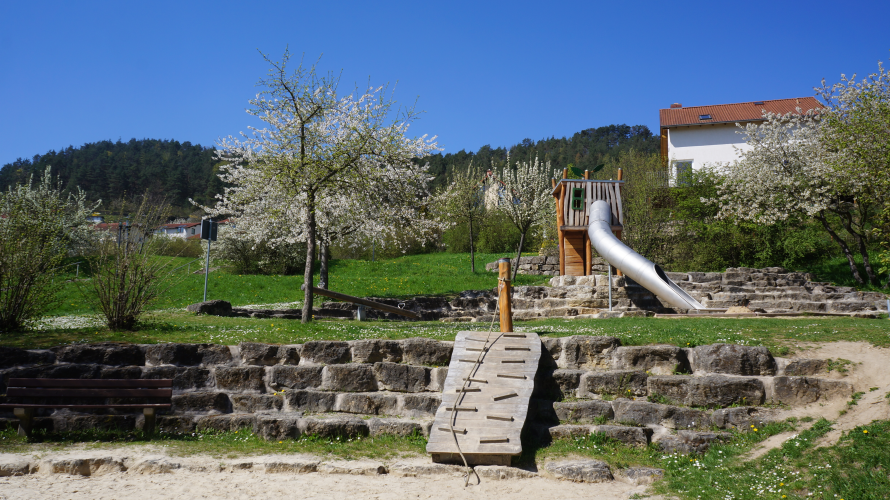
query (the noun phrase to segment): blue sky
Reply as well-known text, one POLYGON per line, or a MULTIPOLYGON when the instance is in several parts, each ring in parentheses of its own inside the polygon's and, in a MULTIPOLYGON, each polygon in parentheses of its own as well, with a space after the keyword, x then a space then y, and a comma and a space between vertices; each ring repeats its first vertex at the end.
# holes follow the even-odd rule
POLYGON ((242 131, 255 122, 243 111, 267 68, 257 49, 279 58, 285 48, 312 61, 322 54, 321 67, 342 72, 342 90, 367 83, 398 83, 395 98, 427 111, 412 128, 412 133, 436 135, 446 152, 475 151, 482 145, 509 146, 527 138, 562 137, 583 129, 616 123, 645 124, 657 133, 658 110, 678 101, 688 106, 813 95, 813 88, 823 77, 834 83, 841 73, 865 75, 890 58, 890 1, 831 2, 645 2, 484 2, 243 2, 90 2, 5 1, 0 2, 0 164, 58 149, 106 139, 159 138, 213 145, 217 138, 242 131))

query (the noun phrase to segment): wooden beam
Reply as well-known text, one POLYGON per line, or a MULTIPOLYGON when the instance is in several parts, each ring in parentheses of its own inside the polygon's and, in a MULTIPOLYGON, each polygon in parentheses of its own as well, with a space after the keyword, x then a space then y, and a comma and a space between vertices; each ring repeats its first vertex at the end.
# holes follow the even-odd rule
POLYGON ((590 239, 588 234, 585 231, 584 238, 586 243, 585 262, 585 276, 589 276, 591 274, 592 260, 592 248, 590 239))
MULTIPOLYGON (((404 316, 414 319, 421 319, 417 313, 380 303, 348 295, 314 287, 310 287, 311 293, 328 297, 343 301, 359 304, 374 308, 382 311, 404 316)), ((305 285, 300 287, 305 291, 305 285)))
POLYGON ((565 275, 565 235, 562 228, 565 224, 563 213, 565 193, 566 193, 565 183, 560 183, 561 186, 560 193, 557 203, 557 211, 558 237, 559 262, 560 270, 560 276, 565 275))
POLYGON ((510 280, 511 276, 511 263, 509 258, 503 258, 498 260, 499 275, 498 292, 498 299, 500 315, 500 332, 513 332, 511 304, 511 284, 510 280))

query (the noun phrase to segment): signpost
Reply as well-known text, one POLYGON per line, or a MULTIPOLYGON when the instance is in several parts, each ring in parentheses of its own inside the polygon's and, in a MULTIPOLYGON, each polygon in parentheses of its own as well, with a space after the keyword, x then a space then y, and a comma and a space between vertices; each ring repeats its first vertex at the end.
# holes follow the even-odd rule
POLYGON ((212 241, 216 241, 218 228, 218 223, 208 219, 204 219, 201 224, 201 239, 205 239, 208 241, 206 261, 205 262, 205 277, 203 301, 207 302, 207 294, 210 260, 210 246, 212 241))

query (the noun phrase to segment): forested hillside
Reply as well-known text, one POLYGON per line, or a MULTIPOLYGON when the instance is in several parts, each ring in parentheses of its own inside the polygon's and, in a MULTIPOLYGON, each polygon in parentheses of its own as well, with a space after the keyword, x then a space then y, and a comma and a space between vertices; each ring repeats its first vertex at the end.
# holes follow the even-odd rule
POLYGON ((551 161, 553 168, 564 168, 569 164, 584 169, 591 169, 602 162, 606 156, 616 156, 623 151, 633 149, 640 152, 653 154, 659 152, 659 137, 655 135, 644 125, 610 125, 597 128, 586 129, 576 133, 570 138, 552 138, 536 141, 526 139, 508 148, 499 147, 495 149, 488 145, 482 147, 475 153, 462 150, 458 153, 438 154, 423 158, 419 163, 429 162, 432 172, 436 177, 434 185, 443 184, 453 168, 466 168, 471 163, 483 168, 490 168, 493 161, 496 167, 501 167, 505 164, 508 151, 512 162, 533 160, 536 155, 543 161, 551 161))
POLYGON ((41 176, 47 166, 52 166, 52 175, 59 175, 65 189, 73 189, 78 186, 85 191, 90 200, 101 199, 106 202, 120 198, 124 194, 130 195, 143 193, 147 190, 154 193, 166 195, 171 204, 185 212, 194 210, 187 199, 192 198, 200 202, 210 202, 215 194, 222 191, 222 184, 216 174, 213 149, 174 140, 132 139, 127 142, 101 141, 35 156, 31 159, 19 159, 0 168, 0 189, 6 190, 8 186, 27 181, 32 172, 41 176))
MULTIPOLYGON (((42 175, 47 165, 52 167, 52 174, 60 176, 65 189, 73 189, 78 186, 85 191, 91 200, 102 199, 105 203, 119 198, 124 194, 141 194, 147 190, 167 197, 181 215, 195 209, 188 201, 189 197, 203 203, 212 203, 214 195, 222 191, 223 183, 218 179, 213 156, 214 149, 176 140, 132 139, 127 142, 102 141, 45 153, 4 165, 0 171, 0 189, 4 190, 17 183, 26 182, 31 174, 42 175)), ((533 160, 536 154, 544 161, 551 161, 554 168, 563 168, 571 163, 580 168, 593 168, 607 156, 616 156, 622 151, 632 149, 647 153, 658 152, 659 139, 645 126, 610 125, 581 131, 568 138, 552 138, 536 141, 527 138, 514 146, 493 148, 487 144, 475 152, 440 153, 417 160, 421 164, 429 162, 436 186, 443 185, 451 170, 465 168, 471 163, 487 168, 494 164, 498 168, 505 164, 508 151, 512 160, 533 160)))

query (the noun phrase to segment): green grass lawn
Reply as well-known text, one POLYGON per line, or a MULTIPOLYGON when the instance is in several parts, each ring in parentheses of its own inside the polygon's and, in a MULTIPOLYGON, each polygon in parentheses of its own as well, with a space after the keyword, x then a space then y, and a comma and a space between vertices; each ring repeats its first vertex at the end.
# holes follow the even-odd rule
MULTIPOLYGON (((505 256, 501 254, 477 254, 477 273, 470 272, 469 254, 436 253, 406 256, 393 259, 372 261, 350 260, 331 260, 328 289, 354 296, 404 298, 421 295, 432 296, 454 296, 465 290, 491 289, 497 287, 497 274, 485 271, 484 264, 505 256)), ((231 274, 222 269, 209 274, 208 299, 222 299, 236 305, 291 303, 303 301, 303 293, 300 288, 303 282, 303 276, 249 275, 231 274)), ((153 309, 180 308, 203 300, 204 274, 188 273, 200 269, 200 262, 193 262, 190 267, 186 266, 176 271, 177 284, 154 305, 153 309)), ((47 314, 52 315, 83 314, 94 312, 83 292, 90 294, 87 281, 66 283, 59 296, 59 304, 47 314)), ((546 283, 550 277, 518 275, 515 285, 532 285, 546 283)), ((175 263, 172 267, 182 266, 193 260, 188 258, 171 258, 175 263)), ((68 267, 70 272, 60 279, 74 278, 74 267, 68 267)), ((81 277, 88 276, 86 266, 81 265, 81 277)))

